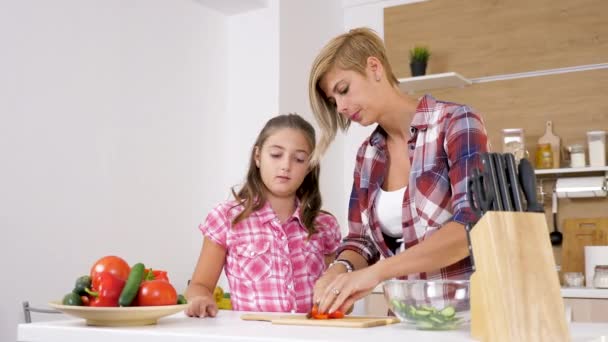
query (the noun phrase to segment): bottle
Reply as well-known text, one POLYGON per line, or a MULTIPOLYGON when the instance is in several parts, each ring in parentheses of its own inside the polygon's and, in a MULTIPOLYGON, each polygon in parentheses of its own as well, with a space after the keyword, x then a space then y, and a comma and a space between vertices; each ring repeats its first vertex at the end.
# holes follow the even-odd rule
POLYGON ((518 164, 520 159, 528 157, 528 152, 525 147, 524 133, 522 128, 511 128, 502 130, 503 140, 503 144, 502 153, 512 153, 514 156, 518 164))
POLYGON ((536 159, 536 169, 543 169, 552 168, 553 164, 553 154, 552 149, 550 144, 539 144, 537 148, 536 159))

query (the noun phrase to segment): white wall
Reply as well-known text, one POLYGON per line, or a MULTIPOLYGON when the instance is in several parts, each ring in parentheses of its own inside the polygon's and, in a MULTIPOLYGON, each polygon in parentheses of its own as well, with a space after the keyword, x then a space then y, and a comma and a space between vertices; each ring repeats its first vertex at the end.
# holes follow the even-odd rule
MULTIPOLYGON (((75 0, 0 2, 0 117, 0 228, 3 233, 0 244, 0 268, 3 272, 0 294, 0 341, 15 341, 16 323, 22 321, 21 300, 30 300, 33 305, 44 306, 48 300, 59 299, 72 289, 75 278, 86 273, 97 258, 109 254, 118 254, 131 263, 142 261, 150 266, 168 270, 172 281, 181 293, 190 276, 200 248, 200 234, 195 228, 206 211, 221 198, 225 182, 220 164, 226 159, 221 143, 223 127, 217 127, 216 118, 225 116, 227 30, 224 16, 208 10, 194 1, 133 0, 79 1, 75 0)), ((48 319, 49 315, 35 315, 34 319, 48 319)))
MULTIPOLYGON (((319 51, 326 42, 333 37, 343 32, 343 10, 340 1, 316 0, 303 1, 299 0, 282 0, 280 11, 280 67, 279 108, 282 113, 293 112, 299 113, 317 128, 317 135, 320 136, 308 99, 308 82, 309 72, 313 61, 319 51)), ((322 161, 320 185, 324 203, 323 208, 333 213, 339 220, 345 233, 346 231, 348 194, 342 191, 345 179, 342 175, 342 171, 344 159, 342 138, 340 135, 331 147, 322 161)))

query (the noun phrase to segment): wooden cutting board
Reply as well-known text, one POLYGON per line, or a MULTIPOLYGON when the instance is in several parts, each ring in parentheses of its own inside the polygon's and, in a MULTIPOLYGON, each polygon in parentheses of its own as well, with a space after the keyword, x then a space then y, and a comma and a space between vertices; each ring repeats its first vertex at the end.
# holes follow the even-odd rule
POLYGON ((315 326, 338 327, 364 328, 391 324, 400 322, 397 317, 350 316, 346 316, 340 319, 329 319, 325 320, 309 319, 304 314, 277 315, 275 314, 244 314, 240 316, 242 320, 264 321, 268 321, 273 324, 286 325, 300 325, 315 326))
POLYGON ((546 121, 546 127, 545 134, 538 140, 538 144, 550 144, 552 152, 553 158, 553 168, 560 168, 560 157, 561 159, 560 153, 561 149, 560 144, 560 139, 558 136, 554 135, 553 130, 552 121, 546 121))
POLYGON ((561 273, 572 272, 578 272, 585 273, 585 267, 584 246, 595 246, 608 245, 608 217, 602 218, 586 218, 568 219, 564 220, 563 230, 563 237, 561 273))

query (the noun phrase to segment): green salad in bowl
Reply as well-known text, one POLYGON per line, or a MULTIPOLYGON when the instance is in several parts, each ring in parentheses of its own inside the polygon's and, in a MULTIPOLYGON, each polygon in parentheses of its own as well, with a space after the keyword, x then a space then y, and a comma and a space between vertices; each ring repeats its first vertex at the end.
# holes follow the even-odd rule
POLYGON ((470 284, 468 280, 390 280, 383 283, 384 296, 390 309, 403 323, 421 330, 453 330, 458 329, 470 323, 470 284))

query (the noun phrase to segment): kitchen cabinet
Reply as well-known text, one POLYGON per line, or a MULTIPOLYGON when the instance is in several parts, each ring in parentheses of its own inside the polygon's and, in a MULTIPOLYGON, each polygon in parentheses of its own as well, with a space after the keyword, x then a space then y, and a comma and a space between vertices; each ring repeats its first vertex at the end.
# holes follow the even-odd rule
MULTIPOLYGON (((157 325, 133 327, 87 327, 82 319, 21 324, 18 327, 18 342, 59 342, 102 341, 124 342, 139 341, 155 342, 224 341, 257 342, 261 341, 290 342, 321 341, 344 342, 393 341, 430 341, 457 342, 473 341, 467 329, 452 331, 420 331, 409 329, 401 324, 368 328, 318 327, 307 326, 275 325, 268 322, 240 320, 240 316, 243 312, 221 310, 216 318, 190 318, 181 313, 161 319, 157 325)), ((608 324, 586 323, 575 323, 570 325, 570 333, 575 341, 599 341, 608 338, 608 324)))

